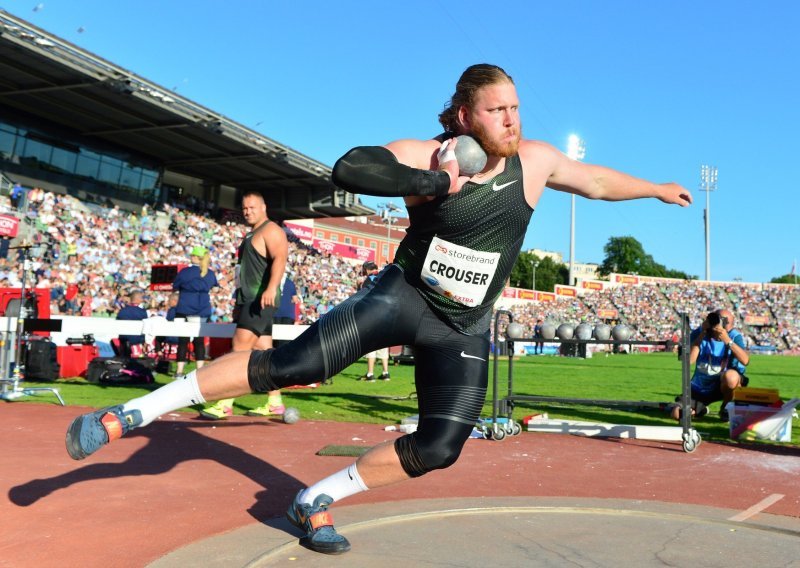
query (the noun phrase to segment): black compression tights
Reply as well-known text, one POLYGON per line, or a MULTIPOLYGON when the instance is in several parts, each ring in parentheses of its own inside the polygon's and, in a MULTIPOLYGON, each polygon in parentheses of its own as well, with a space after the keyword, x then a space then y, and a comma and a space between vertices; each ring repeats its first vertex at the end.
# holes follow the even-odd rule
POLYGON ((333 376, 357 360, 363 354, 385 346, 413 345, 415 357, 415 377, 420 419, 417 432, 397 439, 395 447, 405 472, 413 477, 448 466, 456 461, 479 416, 485 398, 488 372, 489 342, 487 336, 468 336, 459 333, 441 321, 430 309, 416 290, 406 282, 400 268, 390 265, 373 284, 337 306, 292 342, 272 350, 252 352, 248 369, 248 380, 254 392, 264 392, 298 384, 308 384, 333 376))

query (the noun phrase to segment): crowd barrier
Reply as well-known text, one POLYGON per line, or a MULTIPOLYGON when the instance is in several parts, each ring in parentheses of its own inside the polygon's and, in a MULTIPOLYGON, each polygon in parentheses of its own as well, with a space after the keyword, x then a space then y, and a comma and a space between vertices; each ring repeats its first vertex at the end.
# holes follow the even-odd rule
MULTIPOLYGON (((33 329, 43 327, 60 321, 61 331, 49 333, 51 340, 59 346, 67 345, 67 339, 79 338, 90 333, 98 342, 109 342, 120 335, 132 335, 190 337, 233 338, 235 328, 235 323, 168 322, 165 318, 155 317, 140 321, 129 321, 107 318, 72 316, 53 316, 47 320, 37 319, 24 319, 26 329, 33 329)), ((309 325, 273 325, 273 338, 277 340, 289 340, 297 338, 309 325)), ((0 321, 0 333, 17 333, 18 318, 2 317, 0 321)))

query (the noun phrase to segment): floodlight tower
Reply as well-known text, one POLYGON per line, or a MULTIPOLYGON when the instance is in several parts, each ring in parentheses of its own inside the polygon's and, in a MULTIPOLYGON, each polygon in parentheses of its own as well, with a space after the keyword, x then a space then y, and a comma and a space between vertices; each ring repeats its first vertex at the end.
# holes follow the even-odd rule
MULTIPOLYGON (((571 201, 570 241, 569 280, 568 284, 571 286, 574 285, 575 231, 575 195, 571 194, 571 201)), ((572 134, 568 137, 567 150, 567 156, 571 159, 578 161, 582 160, 585 156, 585 143, 578 135, 572 134)))
MULTIPOLYGON (((393 202, 389 201, 390 202, 378 204, 378 208, 382 209, 381 216, 382 220, 387 226, 386 255, 383 259, 383 265, 390 263, 391 233, 392 224, 396 221, 392 216, 393 213, 400 211, 400 208, 394 205, 393 202)), ((378 259, 376 254, 376 263, 378 259)))
POLYGON ((701 165, 701 182, 700 190, 706 192, 706 208, 704 212, 705 238, 705 277, 706 281, 711 281, 711 272, 710 265, 711 261, 710 248, 710 193, 717 189, 718 170, 716 166, 701 165))

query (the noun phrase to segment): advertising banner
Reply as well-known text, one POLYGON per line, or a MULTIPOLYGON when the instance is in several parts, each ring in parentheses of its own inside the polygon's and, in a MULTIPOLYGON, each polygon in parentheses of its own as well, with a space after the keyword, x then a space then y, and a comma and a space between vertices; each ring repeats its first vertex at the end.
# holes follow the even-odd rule
POLYGON ((12 238, 16 237, 18 233, 20 220, 16 216, 5 214, 0 214, 0 236, 6 236, 12 238))
POLYGON ((575 287, 560 285, 556 285, 554 291, 557 296, 573 297, 577 297, 577 290, 575 287))
POLYGON ((360 247, 344 244, 323 239, 313 238, 313 246, 322 252, 324 252, 345 258, 356 260, 360 262, 364 262, 369 260, 374 261, 375 257, 375 251, 365 247, 360 247))

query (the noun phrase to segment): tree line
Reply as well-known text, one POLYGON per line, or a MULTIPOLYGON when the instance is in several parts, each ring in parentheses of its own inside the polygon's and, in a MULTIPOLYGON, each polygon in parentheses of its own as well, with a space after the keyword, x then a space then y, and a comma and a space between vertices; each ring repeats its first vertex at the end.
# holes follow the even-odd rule
MULTIPOLYGON (((694 280, 699 277, 680 270, 669 268, 655 261, 653 257, 645 251, 643 245, 632 236, 610 237, 604 248, 605 256, 597 271, 602 279, 614 272, 618 273, 689 280, 694 280)), ((519 255, 510 277, 510 286, 545 291, 553 291, 556 284, 569 285, 569 270, 566 264, 557 262, 548 257, 540 257, 530 252, 523 252, 519 255)), ((772 278, 771 283, 797 283, 797 275, 792 273, 772 278)))

